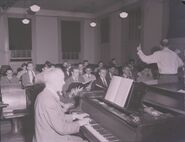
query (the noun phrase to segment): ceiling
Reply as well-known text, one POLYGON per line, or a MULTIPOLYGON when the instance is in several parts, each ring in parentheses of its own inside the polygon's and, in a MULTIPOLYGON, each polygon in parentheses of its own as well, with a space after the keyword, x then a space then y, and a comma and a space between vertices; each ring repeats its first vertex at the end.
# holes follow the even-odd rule
POLYGON ((27 7, 33 3, 34 2, 38 2, 39 5, 40 3, 41 9, 53 10, 57 10, 75 12, 80 12, 91 13, 95 13, 105 9, 111 6, 113 6, 122 2, 129 1, 127 0, 0 0, 0 7, 2 7, 2 9, 7 9, 10 7, 19 7, 23 8, 27 7))

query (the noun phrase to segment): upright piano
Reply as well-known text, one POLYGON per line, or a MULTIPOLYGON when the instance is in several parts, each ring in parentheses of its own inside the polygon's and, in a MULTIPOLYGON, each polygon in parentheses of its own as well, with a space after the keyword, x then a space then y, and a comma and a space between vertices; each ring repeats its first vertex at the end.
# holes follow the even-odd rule
POLYGON ((85 112, 89 114, 92 120, 90 125, 81 127, 81 131, 86 138, 91 142, 182 142, 185 138, 185 119, 184 102, 184 98, 185 94, 178 92, 173 92, 159 87, 151 86, 146 85, 142 83, 134 83, 131 88, 126 104, 124 108, 118 106, 105 100, 104 97, 104 93, 98 95, 94 92, 87 93, 82 97, 81 102, 81 109, 85 112))

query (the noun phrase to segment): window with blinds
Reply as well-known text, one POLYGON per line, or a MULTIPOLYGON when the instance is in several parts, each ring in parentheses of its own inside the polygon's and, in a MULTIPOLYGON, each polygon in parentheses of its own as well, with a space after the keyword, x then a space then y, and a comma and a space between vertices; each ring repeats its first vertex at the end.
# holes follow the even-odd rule
POLYGON ((61 34, 62 50, 62 59, 79 59, 79 57, 81 49, 81 22, 79 21, 72 21, 62 20, 61 23, 61 34))
POLYGON ((22 18, 10 18, 9 16, 8 20, 8 24, 9 40, 10 59, 12 61, 30 61, 31 59, 32 41, 31 23, 30 23, 26 25, 21 22, 22 18))

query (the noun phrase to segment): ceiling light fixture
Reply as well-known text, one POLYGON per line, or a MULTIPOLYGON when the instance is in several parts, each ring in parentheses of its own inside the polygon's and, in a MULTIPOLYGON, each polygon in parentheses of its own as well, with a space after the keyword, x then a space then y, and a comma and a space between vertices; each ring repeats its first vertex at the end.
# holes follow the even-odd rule
POLYGON ((121 18, 127 18, 128 17, 128 13, 126 12, 122 12, 119 14, 121 18))
POLYGON ((26 18, 24 18, 23 20, 22 18, 22 23, 25 24, 29 24, 30 23, 30 19, 26 18))
POLYGON ((38 12, 40 10, 40 6, 36 4, 30 6, 31 11, 36 12, 38 12))
POLYGON ((96 25, 96 22, 91 22, 90 25, 92 27, 96 27, 97 23, 96 25))
POLYGON ((182 3, 185 4, 185 0, 181 0, 182 3))

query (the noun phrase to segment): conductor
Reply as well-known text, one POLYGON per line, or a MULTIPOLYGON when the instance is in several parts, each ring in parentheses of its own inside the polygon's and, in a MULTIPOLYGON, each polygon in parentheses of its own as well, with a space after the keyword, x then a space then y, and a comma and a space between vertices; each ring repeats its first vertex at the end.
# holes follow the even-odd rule
POLYGON ((178 72, 178 68, 183 66, 184 64, 183 62, 177 54, 173 51, 168 48, 168 39, 164 39, 161 41, 160 50, 155 52, 151 55, 145 55, 141 49, 141 47, 140 45, 137 47, 138 53, 137 53, 141 60, 146 63, 149 64, 153 63, 157 63, 157 64, 159 71, 160 77, 158 81, 159 84, 169 83, 173 83, 178 82, 178 78, 177 74, 178 72))

